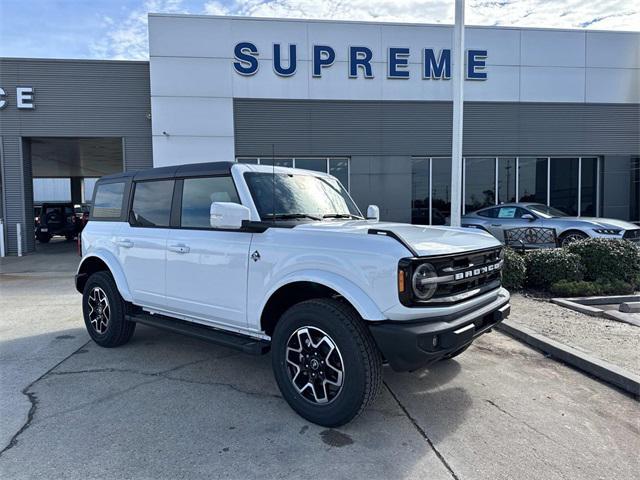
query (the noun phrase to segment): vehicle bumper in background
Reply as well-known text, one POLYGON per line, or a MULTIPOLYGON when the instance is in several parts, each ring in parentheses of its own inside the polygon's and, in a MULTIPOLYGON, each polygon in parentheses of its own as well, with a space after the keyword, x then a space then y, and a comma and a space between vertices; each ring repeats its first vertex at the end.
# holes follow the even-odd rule
POLYGON ((509 316, 510 312, 509 296, 499 296, 494 302, 470 313, 453 320, 434 317, 420 321, 397 321, 369 322, 369 328, 384 358, 395 371, 412 371, 435 362, 452 353, 468 345, 476 338, 486 332, 509 316))

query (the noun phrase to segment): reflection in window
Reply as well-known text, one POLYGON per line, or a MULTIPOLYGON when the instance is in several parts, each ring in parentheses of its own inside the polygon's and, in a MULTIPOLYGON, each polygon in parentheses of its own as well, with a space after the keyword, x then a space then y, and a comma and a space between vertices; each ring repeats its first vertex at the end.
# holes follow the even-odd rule
POLYGON ((298 168, 315 171, 322 172, 327 172, 327 162, 326 158, 320 158, 316 159, 312 158, 308 158, 304 159, 296 159, 296 168, 298 168))
POLYGON ((450 223, 451 205, 450 187, 451 185, 451 158, 432 158, 432 202, 431 225, 444 225, 450 223))
POLYGON ((498 203, 507 203, 516 201, 516 190, 515 186, 516 174, 516 160, 512 157, 500 157, 498 160, 498 203))
POLYGON ((270 166, 275 164, 275 166, 279 167, 283 167, 292 168, 293 166, 293 159, 282 159, 276 158, 275 160, 270 158, 261 158, 260 160, 260 164, 263 165, 268 165, 270 166))
POLYGON ((550 206, 554 207, 572 216, 578 215, 578 158, 551 158, 550 187, 549 197, 550 201, 550 206))
POLYGON ((519 184, 519 201, 524 202, 534 202, 547 204, 547 158, 519 158, 518 180, 519 184))
POLYGON ((232 178, 229 175, 220 177, 198 178, 184 179, 181 212, 181 227, 210 228, 210 208, 212 202, 227 202, 240 203, 232 178))
POLYGON ((412 203, 411 220, 412 224, 429 225, 429 168, 430 158, 412 158, 412 203))
POLYGON ((597 216, 597 187, 598 181, 597 177, 598 173, 598 158, 593 157, 591 158, 581 158, 581 190, 580 194, 581 198, 581 208, 580 215, 585 216, 597 216))
POLYGON ((121 182, 104 184, 99 186, 96 195, 92 213, 94 218, 117 218, 121 216, 122 207, 125 183, 121 182))
POLYGON ((465 212, 468 213, 475 211, 481 208, 495 204, 495 158, 465 158, 465 184, 464 188, 465 196, 465 212))
POLYGON ((162 181, 156 181, 138 182, 135 187, 133 204, 132 209, 133 219, 137 226, 150 227, 164 227, 169 226, 174 180, 164 180, 162 181))
POLYGON ((338 179, 347 190, 349 187, 349 178, 348 161, 347 159, 331 158, 330 161, 329 173, 338 179))

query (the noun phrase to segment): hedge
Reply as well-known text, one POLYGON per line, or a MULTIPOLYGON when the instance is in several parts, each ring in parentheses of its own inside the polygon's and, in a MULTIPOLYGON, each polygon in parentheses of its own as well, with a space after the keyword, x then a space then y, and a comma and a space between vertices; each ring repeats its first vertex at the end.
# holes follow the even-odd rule
POLYGON ((524 256, 516 252, 510 248, 504 248, 504 263, 502 279, 502 283, 504 287, 510 290, 519 290, 523 288, 526 277, 526 266, 524 256))
POLYGON ((542 249, 528 252, 525 256, 526 268, 527 272, 526 277, 526 286, 534 288, 548 290, 552 284, 563 280, 570 281, 579 281, 583 279, 583 274, 580 257, 576 254, 567 251, 563 249, 542 249))
POLYGON ((614 295, 622 295, 634 293, 634 286, 621 280, 607 281, 572 281, 562 280, 551 285, 550 291, 553 295, 561 297, 578 297, 591 296, 614 295))
POLYGON ((636 284, 640 275, 640 248, 631 242, 598 238, 593 238, 573 243, 564 248, 569 252, 579 256, 583 269, 585 281, 621 281, 631 284, 636 284))

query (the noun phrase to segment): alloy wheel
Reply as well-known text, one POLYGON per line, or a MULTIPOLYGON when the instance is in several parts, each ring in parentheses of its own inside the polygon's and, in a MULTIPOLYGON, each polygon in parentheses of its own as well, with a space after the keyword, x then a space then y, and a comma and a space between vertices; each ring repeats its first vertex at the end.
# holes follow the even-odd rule
POLYGON ((92 326, 96 333, 103 335, 107 330, 110 318, 110 308, 107 296, 103 289, 97 286, 92 289, 88 299, 89 315, 89 319, 92 326))
POLYGON ((313 404, 326 404, 332 402, 341 392, 344 381, 344 366, 341 354, 336 344, 327 333, 315 327, 305 326, 299 328, 291 334, 287 342, 286 359, 289 377, 294 387, 301 396, 313 404))

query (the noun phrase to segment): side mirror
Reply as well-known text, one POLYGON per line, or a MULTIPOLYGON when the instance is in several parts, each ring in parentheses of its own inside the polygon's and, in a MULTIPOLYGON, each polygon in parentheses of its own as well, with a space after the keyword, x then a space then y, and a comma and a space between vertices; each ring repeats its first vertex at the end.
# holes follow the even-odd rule
POLYGON ((237 203, 225 202, 212 202, 210 209, 210 224, 212 228, 231 229, 240 229, 242 226, 242 222, 250 219, 250 209, 237 203))
POLYGON ((526 213, 519 218, 524 219, 531 221, 535 220, 535 218, 532 214, 526 213))
POLYGON ((380 213, 379 208, 377 205, 369 205, 367 209, 367 218, 368 220, 372 220, 376 222, 379 222, 380 217, 380 213))

